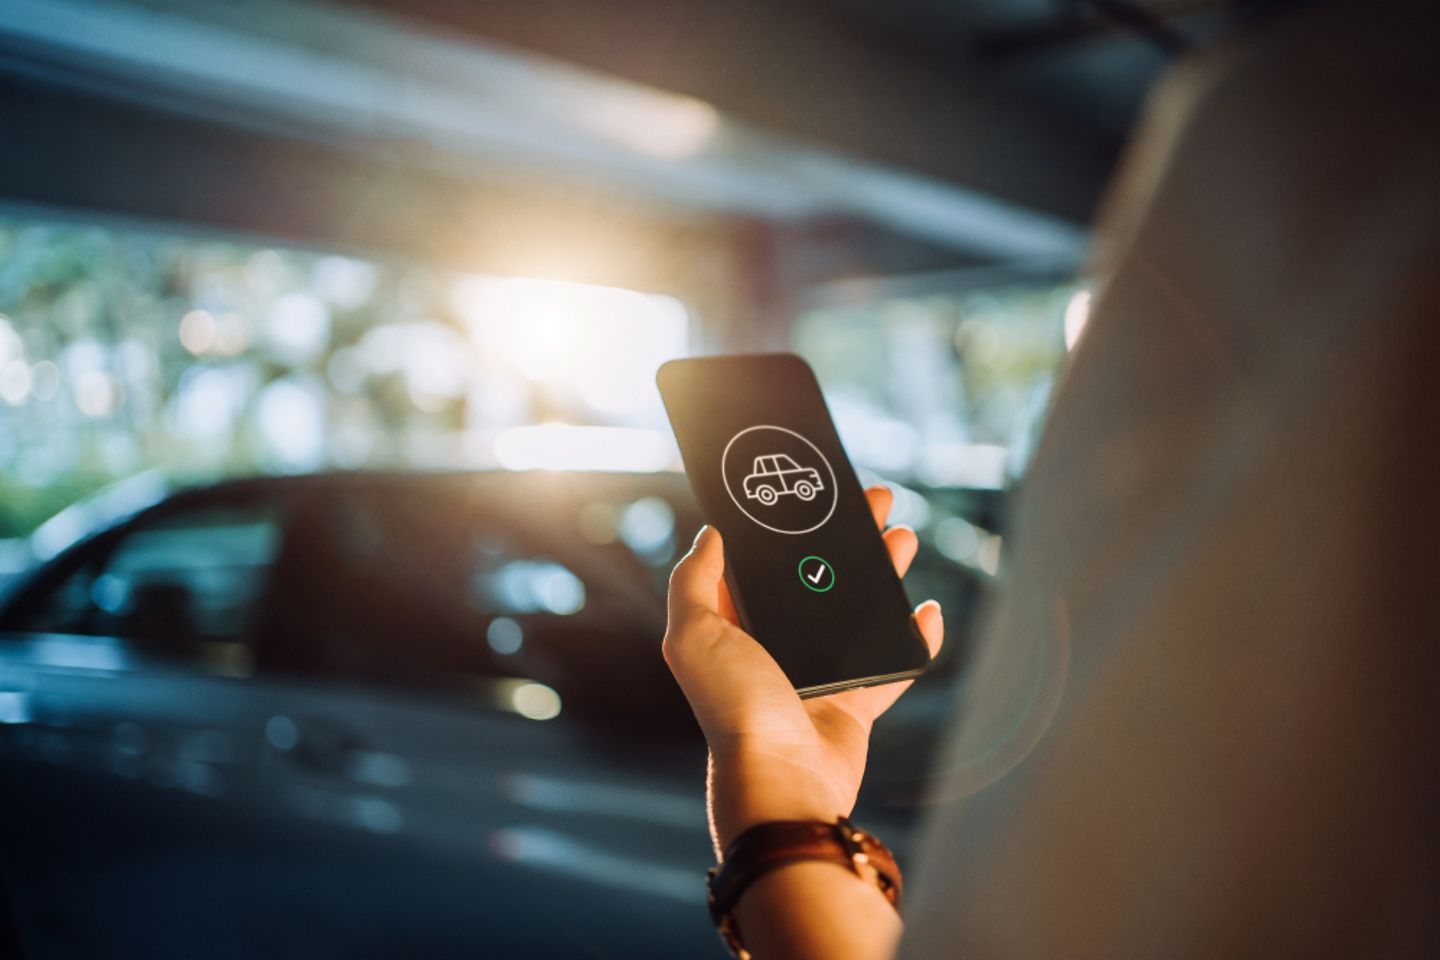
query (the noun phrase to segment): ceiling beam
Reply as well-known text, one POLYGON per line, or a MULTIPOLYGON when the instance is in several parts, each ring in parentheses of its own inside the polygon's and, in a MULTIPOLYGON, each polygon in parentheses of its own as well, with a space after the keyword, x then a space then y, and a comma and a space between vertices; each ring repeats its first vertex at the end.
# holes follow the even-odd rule
MULTIPOLYGON (((621 79, 474 39, 447 37, 395 17, 294 0, 249 0, 243 5, 195 0, 9 0, 0 11, 0 39, 36 58, 82 71, 113 93, 133 92, 276 121, 396 159, 470 175, 542 170, 592 180, 675 204, 783 222, 847 217, 997 260, 1077 257, 1084 235, 1073 221, 1036 204, 1009 200, 997 187, 1029 163, 1042 191, 1068 183, 1082 194, 1079 160, 1034 148, 1041 128, 1021 118, 992 118, 997 131, 968 137, 963 167, 990 186, 933 175, 918 164, 883 163, 850 145, 907 142, 914 149, 928 102, 914 100, 919 119, 896 123, 897 94, 927 78, 906 73, 899 84, 874 64, 850 64, 877 74, 827 92, 831 125, 844 116, 868 132, 839 144, 776 123, 749 124, 693 96, 621 79), (864 97, 861 86, 890 93, 864 97)), ((801 117, 833 73, 802 89, 768 98, 801 117)), ((720 55, 702 31, 686 37, 699 60, 720 55)), ((943 155, 954 131, 920 131, 935 143, 926 156, 943 155)), ((726 71, 731 78, 746 72, 745 62, 731 62, 726 71)), ((767 62, 774 49, 763 47, 756 62, 767 62)))
MULTIPOLYGON (((529 0, 356 0, 356 4, 516 46, 648 85, 701 98, 747 124, 971 190, 1078 223, 1087 223, 1121 145, 1111 134, 1010 91, 987 63, 972 61, 958 44, 947 56, 934 50, 890 42, 881 32, 819 0, 529 0)), ((1031 0, 1023 5, 1031 13, 1043 0, 1031 0)), ((1017 6, 1001 0, 987 6, 1017 6)))

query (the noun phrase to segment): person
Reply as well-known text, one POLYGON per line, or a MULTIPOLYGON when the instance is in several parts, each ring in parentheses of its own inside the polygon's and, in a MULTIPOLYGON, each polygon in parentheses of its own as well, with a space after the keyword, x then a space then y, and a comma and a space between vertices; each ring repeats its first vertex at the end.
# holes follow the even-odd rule
MULTIPOLYGON (((1440 461, 1433 438, 1440 413, 1432 383, 1440 345, 1440 10, 1433 3, 1332 1, 1281 14, 1179 65, 1160 88, 1101 217, 1093 269, 1099 285, 1091 320, 1061 379, 1008 534, 1004 588, 987 621, 940 764, 903 921, 875 879, 815 858, 792 861, 749 882, 731 913, 746 950, 756 958, 1440 956, 1440 736, 1435 689, 1440 670, 1440 550, 1440 461)), ((831 823, 850 813, 862 784, 870 727, 903 690, 898 684, 801 702, 766 651, 738 627, 724 584, 723 533, 705 528, 672 576, 664 655, 710 743, 709 812, 719 853, 749 829, 785 821, 831 823)), ((914 533, 896 528, 884 536, 901 574, 917 548, 914 533)), ((942 611, 927 603, 914 614, 933 651, 942 643, 942 611)), ((882 526, 890 496, 875 488, 866 493, 882 526)))

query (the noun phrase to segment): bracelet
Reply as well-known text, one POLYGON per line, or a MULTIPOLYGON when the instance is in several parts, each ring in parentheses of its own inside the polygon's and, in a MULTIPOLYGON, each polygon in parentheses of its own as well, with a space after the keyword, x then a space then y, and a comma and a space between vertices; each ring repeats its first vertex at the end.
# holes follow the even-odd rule
POLYGON ((790 863, 811 860, 836 863, 849 869, 862 879, 877 886, 898 913, 903 884, 901 872, 890 851, 878 840, 843 816, 833 823, 818 821, 772 821, 751 827, 735 838, 728 847, 721 863, 707 872, 709 912, 722 940, 739 960, 751 960, 751 955, 742 944, 733 912, 745 890, 763 875, 790 863))

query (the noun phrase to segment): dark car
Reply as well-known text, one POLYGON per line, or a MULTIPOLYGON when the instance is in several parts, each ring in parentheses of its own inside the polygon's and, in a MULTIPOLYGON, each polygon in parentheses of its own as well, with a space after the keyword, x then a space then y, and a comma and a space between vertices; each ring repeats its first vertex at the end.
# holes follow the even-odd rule
MULTIPOLYGON (((177 494, 74 545, 31 573, 0 609, 0 751, 8 785, 0 795, 5 897, 15 943, 38 956, 722 956, 704 918, 703 870, 710 862, 703 803, 704 744, 657 651, 664 621, 663 578, 699 523, 682 477, 590 474, 354 474, 244 480, 177 494)), ((928 739, 949 706, 953 670, 943 667, 921 682, 879 729, 865 815, 904 848, 904 832, 922 796, 928 739)), ((957 569, 922 553, 919 581, 966 588, 957 569)))

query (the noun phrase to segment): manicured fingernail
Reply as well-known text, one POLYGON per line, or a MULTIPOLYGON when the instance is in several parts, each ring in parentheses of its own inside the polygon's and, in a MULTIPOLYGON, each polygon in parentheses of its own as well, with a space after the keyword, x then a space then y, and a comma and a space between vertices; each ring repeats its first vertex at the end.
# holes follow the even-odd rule
POLYGON ((704 524, 697 532, 697 533, 692 544, 692 550, 699 545, 702 539, 711 529, 710 525, 704 524))
POLYGON ((936 613, 943 618, 943 611, 939 602, 933 599, 929 599, 916 606, 913 612, 917 615, 927 607, 933 607, 936 613))

